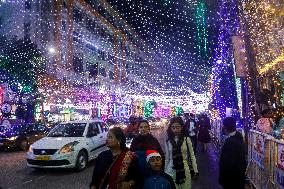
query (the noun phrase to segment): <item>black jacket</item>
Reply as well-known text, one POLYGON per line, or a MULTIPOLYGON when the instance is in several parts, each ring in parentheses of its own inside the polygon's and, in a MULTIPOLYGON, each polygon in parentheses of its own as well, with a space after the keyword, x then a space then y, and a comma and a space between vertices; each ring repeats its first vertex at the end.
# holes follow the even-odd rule
POLYGON ((226 139, 224 145, 222 149, 221 154, 219 165, 219 183, 224 187, 222 188, 239 189, 244 189, 245 177, 246 166, 245 151, 245 146, 244 144, 242 135, 238 132, 236 132, 236 134, 226 139))
POLYGON ((184 126, 186 134, 186 136, 189 136, 190 122, 192 122, 193 120, 194 124, 194 131, 197 136, 197 129, 198 125, 196 121, 193 119, 189 119, 185 122, 184 126))

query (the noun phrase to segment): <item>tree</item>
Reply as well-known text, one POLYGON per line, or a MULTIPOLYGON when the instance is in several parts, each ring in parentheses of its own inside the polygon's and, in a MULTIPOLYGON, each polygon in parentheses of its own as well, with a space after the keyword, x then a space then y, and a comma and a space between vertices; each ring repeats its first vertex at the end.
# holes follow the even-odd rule
POLYGON ((18 93, 33 93, 37 92, 37 81, 36 83, 37 74, 43 71, 45 66, 44 63, 45 61, 40 52, 37 48, 35 44, 28 39, 18 39, 14 38, 10 39, 4 36, 0 36, 0 75, 4 75, 4 77, 0 77, 0 83, 7 83, 11 86, 12 90, 18 93))

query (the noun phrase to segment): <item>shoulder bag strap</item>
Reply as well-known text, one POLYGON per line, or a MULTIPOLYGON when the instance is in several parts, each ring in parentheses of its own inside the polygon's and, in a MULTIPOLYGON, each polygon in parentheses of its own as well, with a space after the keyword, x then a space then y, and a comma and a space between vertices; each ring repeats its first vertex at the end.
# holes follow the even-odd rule
POLYGON ((188 164, 190 169, 192 169, 191 157, 189 149, 188 143, 187 139, 188 141, 188 137, 185 137, 186 144, 187 150, 187 158, 188 164))
POLYGON ((102 185, 104 184, 105 180, 111 169, 114 165, 118 159, 120 155, 118 155, 112 163, 106 172, 102 180, 101 179, 101 183, 98 189, 101 189, 102 185))

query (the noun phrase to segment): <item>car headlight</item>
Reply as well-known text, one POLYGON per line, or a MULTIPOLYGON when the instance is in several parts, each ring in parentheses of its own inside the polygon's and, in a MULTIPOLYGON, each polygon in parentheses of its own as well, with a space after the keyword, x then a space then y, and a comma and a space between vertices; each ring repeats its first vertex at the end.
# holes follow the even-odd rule
POLYGON ((69 153, 73 151, 74 151, 74 147, 79 143, 78 141, 74 141, 74 142, 69 143, 65 145, 61 148, 59 152, 60 154, 69 153))
POLYGON ((33 150, 32 145, 30 145, 28 152, 31 152, 32 154, 33 150))
POLYGON ((14 136, 9 138, 8 139, 8 140, 12 140, 12 141, 17 139, 18 136, 14 136))

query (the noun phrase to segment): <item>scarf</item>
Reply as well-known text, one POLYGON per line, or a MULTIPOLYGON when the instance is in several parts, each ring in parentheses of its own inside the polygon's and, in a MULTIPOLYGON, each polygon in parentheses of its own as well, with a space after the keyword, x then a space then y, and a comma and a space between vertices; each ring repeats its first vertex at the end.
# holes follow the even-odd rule
POLYGON ((176 171, 176 178, 175 183, 177 184, 181 184, 185 183, 186 176, 185 175, 184 165, 183 161, 183 157, 181 149, 184 139, 184 137, 180 138, 179 137, 177 142, 173 139, 170 140, 170 141, 172 145, 172 151, 173 165, 173 169, 177 170, 176 171))
POLYGON ((108 187, 108 189, 118 189, 120 188, 119 184, 124 181, 128 173, 128 169, 132 160, 134 156, 134 153, 129 151, 122 151, 112 168, 109 174, 108 187))

